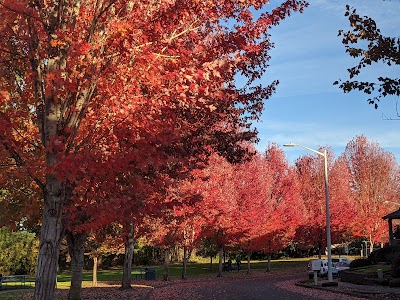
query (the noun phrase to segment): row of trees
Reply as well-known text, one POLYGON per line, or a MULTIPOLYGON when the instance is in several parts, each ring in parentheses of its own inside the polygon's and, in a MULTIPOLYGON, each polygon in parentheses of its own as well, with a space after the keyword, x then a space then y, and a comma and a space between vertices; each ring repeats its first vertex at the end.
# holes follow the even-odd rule
MULTIPOLYGON (((297 159, 294 166, 289 165, 282 150, 275 145, 270 145, 264 154, 258 154, 245 163, 233 165, 220 156, 214 155, 209 166, 198 174, 199 178, 192 181, 189 191, 201 195, 201 199, 191 205, 179 206, 178 210, 174 208, 174 222, 167 218, 168 224, 158 225, 164 231, 160 235, 164 246, 180 245, 191 248, 196 247, 203 238, 214 242, 220 250, 220 275, 222 270, 222 250, 228 246, 240 248, 250 254, 254 251, 262 250, 270 254, 284 248, 290 243, 295 243, 304 248, 316 247, 322 255, 326 246, 326 226, 324 172, 324 161, 317 155, 307 155, 297 159), (185 232, 191 232, 190 239, 185 236, 185 232)), ((329 187, 332 241, 336 243, 348 242, 355 238, 361 238, 368 241, 371 249, 388 241, 388 226, 381 218, 398 207, 400 169, 392 154, 384 150, 376 143, 369 141, 363 136, 358 136, 348 143, 343 154, 336 158, 331 150, 327 148, 329 159, 329 187)), ((186 186, 181 186, 186 193, 186 186)))
MULTIPOLYGON (((359 136, 348 143, 344 153, 336 159, 333 159, 333 153, 330 153, 329 187, 331 208, 332 230, 334 242, 340 242, 351 237, 361 237, 369 241, 372 249, 374 244, 386 242, 388 238, 387 225, 381 218, 398 207, 399 185, 398 186, 399 167, 393 155, 383 150, 378 144, 369 141, 363 136, 359 136)), ((307 210, 314 215, 314 220, 320 219, 315 224, 315 230, 308 233, 315 238, 324 239, 325 230, 318 232, 323 227, 325 215, 322 207, 316 210, 315 205, 315 199, 319 199, 317 203, 322 204, 324 194, 321 186, 315 180, 317 175, 319 182, 323 182, 323 166, 321 160, 314 156, 313 159, 301 158, 296 162, 297 173, 306 175, 304 179, 301 174, 302 195, 304 203, 308 206, 307 210)))
MULTIPOLYGON (((85 233, 88 237, 86 244, 82 243, 86 251, 95 261, 94 268, 97 269, 97 259, 108 253, 121 253, 125 250, 125 268, 131 269, 133 246, 140 239, 142 243, 159 247, 164 250, 165 260, 165 279, 168 280, 168 265, 171 249, 178 247, 184 249, 182 277, 186 277, 186 264, 191 252, 205 242, 211 247, 216 244, 219 255, 219 276, 222 276, 222 260, 226 249, 240 249, 246 253, 249 259, 252 252, 261 250, 270 255, 293 243, 304 249, 312 247, 319 249, 319 253, 323 254, 326 244, 326 220, 325 209, 324 168, 323 160, 319 156, 309 155, 299 157, 293 166, 288 163, 282 150, 276 145, 270 145, 263 154, 257 153, 247 161, 239 164, 231 164, 223 157, 215 153, 211 155, 208 165, 203 168, 193 170, 190 177, 177 180, 162 193, 148 194, 156 198, 145 203, 135 214, 131 213, 128 236, 123 224, 110 218, 103 226, 85 233)), ((348 143, 343 154, 336 159, 332 151, 328 149, 332 241, 336 243, 346 242, 358 237, 369 241, 371 246, 386 242, 388 238, 387 225, 381 218, 396 208, 400 190, 399 181, 400 169, 392 154, 383 150, 378 144, 367 140, 365 136, 359 136, 348 143)), ((70 252, 73 268, 83 268, 83 257, 78 253, 77 258, 82 259, 81 263, 73 262, 74 254, 70 252)), ((124 207, 119 207, 118 212, 124 213, 124 207)), ((131 283, 129 278, 122 281, 122 285, 126 282, 131 283)), ((210 256, 216 255, 212 250, 210 256)))
MULTIPOLYGON (((304 249, 312 247, 319 249, 319 254, 324 253, 326 245, 326 224, 324 176, 324 161, 317 155, 308 155, 298 158, 293 166, 288 163, 282 149, 275 145, 270 145, 264 154, 258 153, 248 161, 240 164, 231 164, 220 156, 213 154, 207 167, 196 171, 191 182, 183 181, 169 194, 171 205, 159 219, 147 218, 141 224, 147 227, 142 236, 147 242, 165 249, 179 246, 184 249, 184 270, 187 257, 187 253, 200 245, 201 241, 216 245, 219 250, 219 275, 222 275, 222 259, 224 249, 240 249, 246 252, 249 259, 252 252, 261 250, 270 255, 293 243, 304 249)), ((332 242, 337 243, 349 242, 355 238, 360 238, 369 242, 370 248, 388 242, 388 225, 381 217, 397 208, 400 189, 399 181, 400 169, 393 155, 363 136, 358 136, 348 143, 343 154, 336 158, 332 151, 328 148, 329 166, 329 187, 332 242)))

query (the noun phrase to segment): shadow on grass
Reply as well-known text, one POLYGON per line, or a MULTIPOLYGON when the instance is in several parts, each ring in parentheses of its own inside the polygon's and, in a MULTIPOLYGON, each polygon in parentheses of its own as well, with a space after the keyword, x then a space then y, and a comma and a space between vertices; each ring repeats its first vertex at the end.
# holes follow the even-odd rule
MULTIPOLYGON (((191 262, 187 264, 187 277, 193 277, 201 275, 213 274, 217 272, 218 268, 218 263, 213 263, 210 270, 210 263, 203 263, 191 262)), ((306 268, 308 258, 301 258, 303 259, 271 260, 271 271, 287 270, 296 268, 306 268)), ((116 268, 114 269, 100 270, 97 275, 99 281, 117 282, 121 280, 122 276, 122 269, 116 268)), ((157 280, 158 279, 162 278, 163 270, 163 266, 156 266, 134 266, 132 272, 132 278, 134 279, 146 268, 155 268, 157 280)), ((178 278, 181 277, 182 271, 182 264, 171 264, 169 267, 170 276, 178 278)), ((260 270, 267 269, 268 265, 267 261, 251 261, 251 270, 260 270)), ((70 282, 71 278, 71 273, 67 271, 58 275, 58 281, 60 284, 64 282, 70 282)), ((83 274, 83 281, 93 281, 92 271, 85 270, 83 274)), ((241 266, 241 270, 247 270, 247 262, 242 260, 241 266)))
MULTIPOLYGON (((134 300, 144 299, 147 294, 153 290, 153 287, 145 285, 133 285, 131 290, 120 290, 119 285, 105 284, 103 283, 99 286, 94 288, 92 287, 83 287, 81 293, 82 299, 89 300, 123 299, 127 299, 134 300)), ((0 300, 28 300, 32 299, 33 295, 33 289, 24 291, 18 290, 10 291, 2 291, 0 294, 0 300)), ((55 299, 60 300, 67 300, 68 296, 68 289, 56 289, 55 294, 55 299)))
MULTIPOLYGON (((98 287, 92 288, 92 271, 85 270, 83 274, 83 285, 82 296, 85 295, 84 299, 106 299, 104 295, 112 292, 113 299, 119 299, 115 295, 122 295, 129 295, 129 299, 138 299, 148 292, 156 285, 162 284, 163 266, 135 266, 132 271, 133 285, 133 290, 121 291, 119 289, 122 276, 122 269, 111 269, 98 271, 98 287), (155 268, 158 281, 136 280, 134 274, 139 274, 145 267, 151 268, 155 268), (93 298, 96 294, 98 298, 93 298)), ((209 277, 215 277, 217 273, 218 267, 218 263, 213 263, 210 272, 210 263, 204 263, 192 262, 187 264, 187 277, 192 278, 204 276, 209 277)), ((277 260, 271 261, 271 272, 277 272, 293 270, 305 270, 308 261, 308 257, 303 259, 297 259, 277 260)), ((71 272, 64 272, 58 275, 57 288, 58 299, 66 299, 70 284, 71 276, 71 272)), ((0 293, 0 300, 16 299, 23 300, 32 298, 33 289, 28 289, 25 291, 8 291, 0 293)), ((170 274, 171 278, 181 278, 182 264, 170 264, 170 274)), ((267 269, 267 261, 251 261, 251 270, 256 271, 263 271, 267 269)), ((247 266, 247 262, 242 260, 242 267, 240 273, 246 274, 247 266)), ((233 271, 235 274, 237 271, 233 271)))

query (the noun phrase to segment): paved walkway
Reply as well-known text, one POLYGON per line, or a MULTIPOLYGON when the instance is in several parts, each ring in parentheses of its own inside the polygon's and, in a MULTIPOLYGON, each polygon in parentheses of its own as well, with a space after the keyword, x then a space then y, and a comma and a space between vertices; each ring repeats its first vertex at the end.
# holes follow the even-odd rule
POLYGON ((362 286, 343 282, 338 282, 338 286, 332 287, 322 287, 322 283, 328 281, 319 279, 318 285, 316 287, 312 280, 306 280, 304 273, 265 273, 255 272, 250 275, 238 274, 240 276, 232 276, 229 274, 223 278, 208 278, 204 280, 194 280, 171 282, 163 286, 156 287, 153 291, 148 294, 146 300, 173 299, 210 300, 240 300, 244 299, 249 300, 275 300, 279 299, 290 300, 309 300, 313 299, 334 300, 342 299, 351 300, 371 299, 378 300, 400 300, 400 288, 392 288, 375 285, 362 286))
MULTIPOLYGON (((82 299, 111 300, 109 299, 128 300, 174 300, 178 299, 187 300, 233 300, 265 300, 269 299, 274 300, 311 300, 315 299, 330 300, 358 300, 362 299, 385 300, 400 300, 400 288, 392 288, 376 285, 357 285, 339 281, 338 286, 330 287, 322 287, 322 283, 328 281, 319 279, 317 287, 312 280, 308 280, 302 269, 288 272, 274 272, 268 273, 257 271, 249 275, 242 272, 224 274, 224 278, 216 278, 215 274, 200 278, 190 278, 186 280, 175 279, 170 282, 156 281, 138 281, 136 286, 131 290, 119 290, 119 283, 112 285, 105 283, 96 288, 85 288, 82 292, 82 299)), ((67 295, 67 290, 57 290, 57 299, 65 299, 67 295)), ((31 291, 26 290, 27 297, 19 300, 28 299, 31 291)))
POLYGON ((338 286, 322 287, 322 283, 328 282, 325 280, 319 280, 317 286, 315 286, 313 280, 299 281, 296 285, 310 288, 324 290, 342 294, 360 297, 368 299, 395 299, 400 300, 400 288, 392 288, 387 286, 373 285, 358 285, 350 283, 338 281, 338 286))

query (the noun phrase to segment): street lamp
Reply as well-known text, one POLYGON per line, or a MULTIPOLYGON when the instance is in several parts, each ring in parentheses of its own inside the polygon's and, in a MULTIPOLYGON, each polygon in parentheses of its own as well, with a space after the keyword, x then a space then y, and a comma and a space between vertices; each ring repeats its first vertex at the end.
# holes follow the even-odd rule
POLYGON ((328 260, 328 281, 329 283, 333 282, 332 269, 332 264, 331 245, 331 241, 330 218, 329 199, 328 176, 327 153, 325 149, 324 152, 322 152, 318 151, 305 146, 299 144, 289 143, 290 144, 285 144, 282 146, 289 147, 293 147, 295 146, 304 148, 315 153, 324 157, 324 166, 325 188, 326 210, 326 224, 327 238, 328 260))

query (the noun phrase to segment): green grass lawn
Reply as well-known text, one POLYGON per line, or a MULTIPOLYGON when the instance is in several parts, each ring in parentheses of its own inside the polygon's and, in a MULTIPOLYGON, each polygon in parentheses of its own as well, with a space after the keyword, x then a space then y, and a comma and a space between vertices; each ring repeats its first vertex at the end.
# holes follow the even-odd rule
MULTIPOLYGON (((307 264, 310 258, 300 258, 296 259, 291 259, 271 260, 271 272, 280 272, 290 270, 296 270, 305 272, 307 264)), ((218 262, 214 260, 210 272, 210 264, 203 261, 201 262, 190 262, 187 266, 187 277, 205 276, 209 275, 214 277, 217 272, 218 268, 218 262)), ((122 269, 118 268, 105 270, 99 270, 97 276, 99 282, 120 282, 122 277, 122 269)), ((57 276, 57 288, 62 289, 70 288, 71 273, 69 271, 65 271, 57 276)), ((32 288, 27 288, 26 291, 4 291, 0 293, 0 300, 7 299, 14 299, 23 298, 22 294, 32 292, 32 288)), ((146 267, 155 269, 158 279, 163 278, 163 266, 134 266, 132 273, 133 280, 135 280, 137 274, 146 267)), ((390 269, 390 265, 376 265, 358 269, 357 272, 370 273, 376 273, 377 269, 380 268, 386 271, 390 269)), ((180 278, 182 271, 182 264, 171 264, 169 268, 169 273, 171 278, 180 278)), ((267 260, 257 261, 253 260, 251 263, 251 270, 256 271, 262 271, 267 270, 267 260)), ((92 285, 93 275, 91 270, 84 270, 83 275, 83 287, 91 287, 92 285)), ((245 272, 247 268, 247 261, 241 261, 241 272, 245 272)), ((34 282, 26 284, 29 286, 34 287, 34 282)), ((17 282, 16 287, 20 286, 17 282)))
POLYGON ((354 269, 351 269, 354 271, 358 273, 363 273, 367 274, 368 273, 372 273, 376 274, 378 269, 382 269, 383 272, 390 271, 391 269, 391 265, 372 265, 370 266, 362 267, 354 269))
MULTIPOLYGON (((193 277, 210 274, 212 276, 217 273, 219 263, 214 261, 210 270, 210 264, 205 262, 190 262, 187 266, 187 277, 193 277)), ((308 258, 303 258, 299 259, 293 259, 271 260, 271 271, 278 271, 299 268, 304 268, 305 271, 308 258)), ((105 270, 99 270, 97 276, 99 282, 119 282, 122 277, 122 269, 118 268, 105 270)), ((69 288, 71 278, 71 274, 68 270, 57 275, 57 288, 69 288)), ((163 277, 163 266, 134 266, 132 273, 133 280, 137 279, 135 274, 139 274, 146 267, 155 269, 158 279, 163 277)), ((170 277, 175 278, 181 277, 182 271, 182 264, 170 264, 169 271, 170 277)), ((92 286, 93 275, 91 270, 84 270, 83 275, 83 286, 92 286)), ((251 261, 251 270, 267 270, 267 261, 251 261)), ((247 269, 247 262, 242 260, 241 268, 241 272, 247 269)), ((20 287, 19 283, 11 285, 10 283, 7 288, 20 287)), ((0 298, 1 299, 8 299, 1 296, 6 293, 2 292, 0 298)), ((34 286, 34 282, 26 284, 32 286, 34 286)), ((15 295, 15 292, 11 292, 15 295)))
POLYGON ((32 293, 32 289, 28 289, 21 291, 22 290, 14 291, 2 291, 0 294, 0 299, 3 300, 8 300, 23 299, 25 294, 30 293, 32 293))
MULTIPOLYGON (((292 269, 306 269, 307 263, 310 258, 296 258, 290 259, 271 260, 271 271, 276 272, 292 269)), ((215 274, 218 269, 218 261, 214 259, 210 271, 210 264, 204 261, 198 262, 189 262, 187 266, 187 277, 195 277, 200 275, 215 274)), ((119 282, 122 277, 122 269, 118 268, 105 270, 99 270, 97 276, 99 282, 119 282)), ((149 268, 153 268, 156 270, 157 278, 162 278, 163 274, 163 266, 158 265, 154 266, 134 266, 132 272, 132 277, 134 281, 140 273, 145 267, 149 268)), ((57 288, 68 288, 71 280, 71 274, 68 270, 57 275, 57 288)), ((181 277, 182 271, 182 264, 170 264, 169 271, 170 277, 175 278, 181 277)), ((267 270, 268 261, 264 260, 261 261, 251 260, 251 270, 255 271, 258 270, 267 270)), ((83 286, 90 286, 93 279, 93 275, 91 270, 83 270, 83 286)), ((242 271, 247 269, 247 261, 241 261, 241 268, 242 271)), ((34 286, 34 283, 28 283, 26 284, 34 286)))

